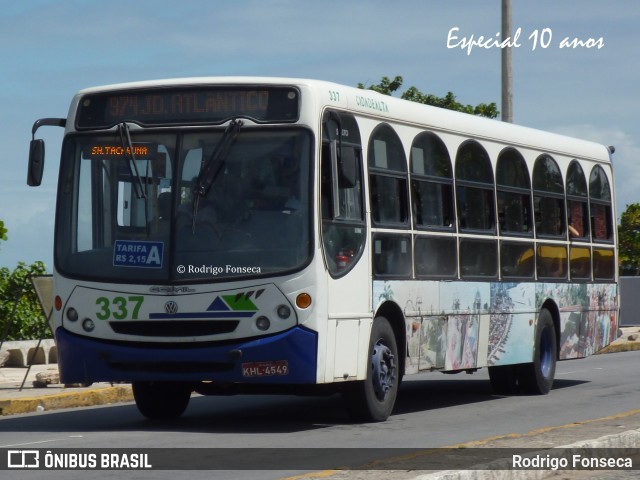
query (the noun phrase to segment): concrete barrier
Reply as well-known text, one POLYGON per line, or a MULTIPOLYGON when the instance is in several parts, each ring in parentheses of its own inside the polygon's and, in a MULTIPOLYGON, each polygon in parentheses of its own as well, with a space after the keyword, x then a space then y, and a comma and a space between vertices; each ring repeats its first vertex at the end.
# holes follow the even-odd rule
MULTIPOLYGON (((58 358, 56 346, 53 339, 43 339, 38 346, 38 340, 14 341, 9 341, 1 342, 0 355, 0 363, 4 357, 4 352, 8 353, 8 357, 2 366, 13 367, 25 367, 29 365, 36 365, 56 363, 58 358)), ((29 276, 35 290, 44 315, 48 319, 53 309, 53 278, 51 275, 29 276)))
POLYGON ((4 366, 11 367, 25 367, 29 365, 29 361, 33 365, 57 363, 57 348, 53 339, 43 339, 38 347, 38 340, 16 341, 7 341, 2 344, 1 352, 8 352, 9 356, 4 366))

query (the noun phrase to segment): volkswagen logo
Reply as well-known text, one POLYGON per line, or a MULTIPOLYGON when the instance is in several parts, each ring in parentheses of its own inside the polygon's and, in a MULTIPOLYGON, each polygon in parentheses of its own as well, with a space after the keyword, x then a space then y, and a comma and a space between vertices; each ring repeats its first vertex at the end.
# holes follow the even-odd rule
POLYGON ((172 315, 177 313, 178 311, 178 306, 176 302, 174 301, 169 301, 165 303, 164 308, 165 312, 168 314, 172 315))

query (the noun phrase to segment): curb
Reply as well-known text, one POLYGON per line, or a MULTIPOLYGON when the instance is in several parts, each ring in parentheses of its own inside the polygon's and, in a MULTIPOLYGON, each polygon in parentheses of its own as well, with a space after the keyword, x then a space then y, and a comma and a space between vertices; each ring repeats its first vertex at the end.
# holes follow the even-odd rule
POLYGON ((613 343, 604 348, 596 353, 597 354, 620 353, 620 352, 635 351, 640 350, 640 341, 627 341, 625 342, 617 343, 613 343))
POLYGON ((7 415, 29 413, 36 411, 46 411, 67 408, 71 408, 134 401, 132 390, 130 386, 115 386, 109 387, 85 390, 78 392, 72 392, 57 394, 7 400, 0 400, 0 415, 7 415))

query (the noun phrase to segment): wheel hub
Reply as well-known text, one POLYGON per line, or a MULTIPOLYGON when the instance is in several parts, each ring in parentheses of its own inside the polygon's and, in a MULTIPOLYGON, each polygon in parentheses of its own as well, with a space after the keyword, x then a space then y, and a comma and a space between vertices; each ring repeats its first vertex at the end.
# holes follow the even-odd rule
POLYGON ((372 353, 373 387, 376 396, 380 401, 384 400, 387 394, 394 386, 396 373, 395 358, 390 348, 380 341, 375 346, 372 353))

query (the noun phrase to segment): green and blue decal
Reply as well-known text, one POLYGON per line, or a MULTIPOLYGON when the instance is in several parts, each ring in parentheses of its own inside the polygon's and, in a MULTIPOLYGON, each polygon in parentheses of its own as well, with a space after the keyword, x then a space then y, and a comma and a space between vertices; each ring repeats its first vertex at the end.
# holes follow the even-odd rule
POLYGON ((187 312, 183 313, 176 311, 173 313, 164 312, 160 313, 150 313, 149 319, 183 319, 206 318, 251 318, 257 313, 259 309, 252 300, 253 296, 255 300, 263 294, 264 288, 256 291, 241 292, 237 294, 220 295, 216 297, 204 312, 187 312))

